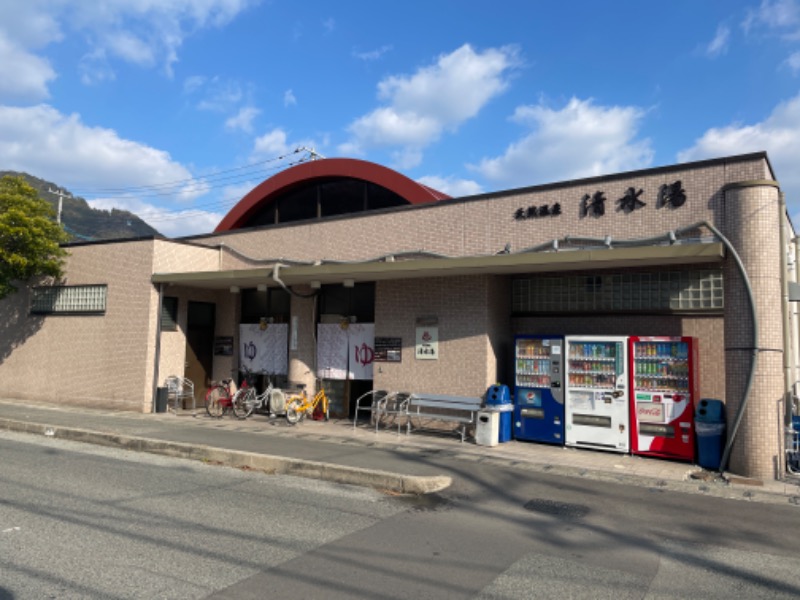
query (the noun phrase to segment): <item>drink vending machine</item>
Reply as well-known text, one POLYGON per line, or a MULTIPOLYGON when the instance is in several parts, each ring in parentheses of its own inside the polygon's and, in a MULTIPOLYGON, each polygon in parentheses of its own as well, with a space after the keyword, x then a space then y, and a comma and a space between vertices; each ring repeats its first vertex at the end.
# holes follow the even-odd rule
POLYGON ((634 454, 649 455, 690 461, 694 460, 695 449, 693 416, 698 394, 697 359, 697 339, 689 337, 630 337, 630 353, 632 381, 631 392, 631 449, 634 454))
POLYGON ((565 341, 566 360, 565 441, 567 446, 592 448, 627 453, 630 447, 628 380, 628 338, 620 336, 566 336, 565 341))
POLYGON ((515 439, 552 443, 564 445, 564 428, 563 349, 564 339, 559 336, 520 335, 515 338, 515 399, 513 430, 515 439))

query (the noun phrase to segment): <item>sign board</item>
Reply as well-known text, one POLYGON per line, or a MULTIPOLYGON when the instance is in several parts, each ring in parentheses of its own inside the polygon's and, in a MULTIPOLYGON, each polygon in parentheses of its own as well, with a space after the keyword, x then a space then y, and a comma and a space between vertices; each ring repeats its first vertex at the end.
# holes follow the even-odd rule
POLYGON ((376 337, 374 340, 374 361, 379 362, 402 362, 402 338, 396 337, 376 337))
POLYGON ((415 357, 421 360, 438 360, 438 326, 427 326, 419 327, 416 328, 416 334, 415 357))
POLYGON ((214 356, 233 356, 233 336, 216 336, 214 342, 214 356))

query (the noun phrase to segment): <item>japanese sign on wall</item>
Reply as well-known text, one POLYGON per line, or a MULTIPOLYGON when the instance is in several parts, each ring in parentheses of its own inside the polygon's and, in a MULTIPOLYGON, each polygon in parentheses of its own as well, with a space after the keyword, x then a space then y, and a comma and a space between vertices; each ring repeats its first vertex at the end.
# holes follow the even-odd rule
POLYGON ((438 326, 435 325, 431 326, 417 326, 416 332, 415 358, 422 360, 434 360, 438 359, 438 326))
MULTIPOLYGON (((606 203, 613 203, 618 211, 628 214, 646 207, 648 203, 643 198, 644 190, 629 186, 620 198, 610 199, 603 190, 598 190, 590 194, 584 194, 580 200, 579 209, 579 216, 583 218, 588 216, 601 217, 606 214, 606 203)), ((678 208, 684 205, 687 198, 680 179, 673 183, 661 185, 654 203, 656 210, 665 207, 678 208)), ((515 220, 541 219, 560 216, 563 212, 562 204, 556 203, 542 203, 516 209, 513 216, 515 220)))

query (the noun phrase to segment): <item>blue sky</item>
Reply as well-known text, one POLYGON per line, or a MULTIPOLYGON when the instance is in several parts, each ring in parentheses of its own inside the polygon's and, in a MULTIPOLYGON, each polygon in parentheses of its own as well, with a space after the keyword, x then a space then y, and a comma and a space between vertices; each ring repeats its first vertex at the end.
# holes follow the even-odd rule
POLYGON ((130 209, 168 237, 210 232, 237 200, 265 178, 309 155, 296 148, 312 148, 325 157, 352 157, 377 162, 449 194, 458 196, 763 150, 767 152, 785 192, 794 223, 800 223, 800 0, 540 1, 408 0, 404 2, 249 0, 0 0, 0 170, 19 170, 58 183, 97 207, 130 209))

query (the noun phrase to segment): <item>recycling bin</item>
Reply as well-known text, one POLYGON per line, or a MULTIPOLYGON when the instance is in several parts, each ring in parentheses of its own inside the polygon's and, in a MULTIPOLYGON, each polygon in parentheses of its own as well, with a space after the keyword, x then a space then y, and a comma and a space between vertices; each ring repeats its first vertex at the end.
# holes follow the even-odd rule
POLYGON ((155 413, 164 413, 167 411, 168 397, 168 387, 157 387, 156 399, 155 406, 155 413))
POLYGON ((695 411, 695 429, 697 456, 697 464, 703 468, 717 470, 720 465, 726 437, 726 426, 724 404, 721 400, 713 399, 700 399, 695 411))
POLYGON ((477 419, 475 437, 476 444, 483 446, 495 446, 498 444, 499 422, 499 412, 491 410, 482 410, 477 413, 477 419))
POLYGON ((513 404, 508 386, 499 384, 491 386, 486 393, 485 409, 499 414, 499 419, 498 442, 503 443, 510 441, 512 436, 512 430, 513 404))

